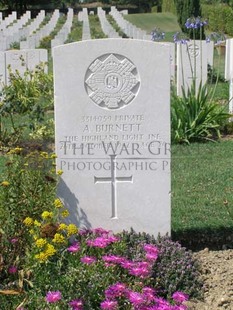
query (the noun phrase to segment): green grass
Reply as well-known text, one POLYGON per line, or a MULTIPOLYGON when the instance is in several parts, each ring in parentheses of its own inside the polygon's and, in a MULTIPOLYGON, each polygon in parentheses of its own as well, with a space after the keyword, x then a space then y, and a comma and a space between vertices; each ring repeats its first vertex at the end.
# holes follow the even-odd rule
POLYGON ((178 31, 180 31, 180 28, 177 21, 177 17, 174 15, 170 13, 149 13, 145 14, 133 14, 125 15, 124 18, 133 24, 142 29, 147 31, 147 33, 150 33, 155 27, 159 28, 163 31, 165 32, 165 40, 168 41, 172 41, 172 35, 178 31))
POLYGON ((192 233, 196 243, 200 243, 200 235, 207 233, 211 236, 221 235, 226 230, 230 230, 233 232, 233 175, 232 171, 233 163, 233 141, 223 141, 214 143, 198 144, 193 144, 189 146, 179 145, 172 146, 172 168, 171 172, 172 178, 172 230, 177 239, 181 239, 185 231, 189 237, 192 233), (229 215, 228 210, 223 203, 228 200, 228 204, 232 217, 229 215))
POLYGON ((98 16, 96 15, 91 15, 93 16, 89 16, 89 22, 90 26, 91 38, 94 39, 106 38, 106 35, 103 33, 98 16))

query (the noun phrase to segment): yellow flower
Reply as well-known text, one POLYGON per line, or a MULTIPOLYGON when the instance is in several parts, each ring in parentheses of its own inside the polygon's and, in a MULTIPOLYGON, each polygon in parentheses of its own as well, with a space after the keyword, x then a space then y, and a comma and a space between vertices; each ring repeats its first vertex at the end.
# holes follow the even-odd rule
POLYGON ((78 232, 78 229, 75 224, 69 224, 67 227, 68 236, 75 234, 78 232))
POLYGON ((8 152, 7 154, 20 154, 22 150, 22 148, 18 147, 17 147, 13 149, 8 152))
POLYGON ((47 152, 42 152, 40 153, 41 157, 48 159, 49 157, 47 152))
POLYGON ((63 205, 60 199, 58 198, 54 200, 54 206, 57 208, 62 208, 63 206, 63 205))
POLYGON ((30 226, 34 224, 32 223, 34 222, 32 218, 28 217, 26 217, 23 222, 26 226, 30 226))
POLYGON ((40 227, 41 225, 41 223, 39 221, 35 220, 34 223, 35 226, 40 227))
POLYGON ((49 244, 47 244, 46 248, 45 253, 47 257, 52 256, 56 253, 56 250, 53 245, 49 244))
POLYGON ((59 232, 61 230, 66 230, 67 229, 67 225, 63 223, 61 223, 62 224, 59 224, 58 228, 59 232))
POLYGON ((9 186, 11 184, 7 181, 3 181, 2 183, 1 181, 1 185, 5 187, 9 186))
POLYGON ((43 238, 38 238, 40 239, 37 239, 35 243, 38 248, 41 248, 45 246, 47 242, 47 240, 43 238))
MULTIPOLYGON (((34 229, 30 229, 29 232, 32 236, 35 232, 35 230, 34 229)), ((35 236, 32 238, 36 239, 35 236)))
POLYGON ((51 154, 50 158, 53 159, 57 158, 57 155, 55 154, 51 154))
POLYGON ((47 253, 41 252, 40 253, 35 255, 35 258, 39 260, 40 262, 44 262, 48 260, 48 256, 45 254, 47 253))
POLYGON ((53 212, 45 211, 41 214, 41 217, 44 219, 52 218, 53 216, 53 212))
POLYGON ((57 170, 57 175, 59 175, 59 176, 63 174, 63 171, 61 170, 57 170))
POLYGON ((65 210, 61 212, 62 217, 68 217, 69 216, 69 212, 66 208, 65 210))
POLYGON ((53 240, 51 240, 55 243, 65 243, 66 241, 65 237, 62 235, 58 233, 57 232, 54 236, 53 240))

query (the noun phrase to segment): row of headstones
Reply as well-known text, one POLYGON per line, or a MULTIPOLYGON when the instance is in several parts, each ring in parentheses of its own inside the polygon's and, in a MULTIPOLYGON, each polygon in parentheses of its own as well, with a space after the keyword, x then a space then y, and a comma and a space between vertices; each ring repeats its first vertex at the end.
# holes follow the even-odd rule
POLYGON ((120 38, 119 34, 118 33, 109 22, 106 17, 106 12, 100 7, 98 7, 97 10, 97 15, 98 15, 102 30, 105 35, 109 38, 120 38))
POLYGON ((34 33, 29 36, 26 41, 21 41, 20 44, 20 49, 32 49, 37 47, 40 45, 40 41, 45 37, 49 36, 50 34, 54 29, 57 23, 60 16, 59 10, 57 8, 53 13, 49 21, 43 27, 39 29, 34 33))
POLYGON ((71 31, 71 29, 73 21, 74 13, 73 14, 73 9, 69 8, 67 14, 66 21, 60 30, 56 35, 51 41, 51 48, 52 48, 59 45, 64 44, 65 42, 68 38, 69 34, 71 31))
POLYGON ((0 20, 1 22, 0 26, 0 30, 3 30, 17 19, 17 12, 13 11, 12 13, 3 20, 2 18, 2 14, 1 12, 1 16, 0 20))
MULTIPOLYGON (((15 19, 13 25, 3 29, 0 38, 0 50, 3 51, 10 49, 10 45, 15 42, 19 43, 19 42, 23 40, 32 34, 37 29, 44 19, 45 15, 45 11, 41 10, 37 17, 27 25, 26 25, 29 21, 31 17, 31 13, 32 12, 28 11, 18 20, 16 18, 16 14, 12 15, 15 19)), ((6 25, 9 22, 5 22, 9 17, 9 16, 4 19, 4 21, 6 25)))
POLYGON ((90 40, 91 38, 90 26, 89 21, 87 8, 83 8, 83 10, 78 13, 78 20, 83 23, 82 28, 82 40, 90 40))
POLYGON ((10 16, 3 20, 0 24, 1 31, 0 36, 0 50, 4 51, 10 48, 11 44, 15 42, 19 42, 19 41, 28 34, 24 32, 26 28, 25 26, 31 18, 31 12, 27 10, 25 14, 21 16, 21 18, 17 20, 15 12, 13 12, 10 16))
MULTIPOLYGON (((39 64, 43 63, 47 64, 48 60, 48 53, 46 49, 34 49, 32 50, 29 49, 25 50, 11 50, 3 52, 0 52, 0 91, 4 85, 9 85, 10 81, 9 76, 10 78, 10 72, 8 67, 10 66, 10 68, 13 73, 17 70, 20 76, 24 76, 23 75, 27 69, 33 71, 39 64)), ((44 69, 47 73, 47 65, 45 65, 44 69)))
POLYGON ((151 35, 149 35, 143 30, 137 27, 126 20, 124 19, 123 14, 116 9, 116 7, 112 6, 109 14, 113 17, 116 22, 121 29, 129 38, 147 40, 151 40, 151 35))

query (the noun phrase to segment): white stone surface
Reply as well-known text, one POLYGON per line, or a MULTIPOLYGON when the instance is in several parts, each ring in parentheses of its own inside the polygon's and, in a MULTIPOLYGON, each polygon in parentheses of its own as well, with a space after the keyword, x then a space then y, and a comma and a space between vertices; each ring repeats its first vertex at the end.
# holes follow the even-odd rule
POLYGON ((207 45, 206 41, 201 41, 195 40, 197 41, 190 41, 185 44, 178 43, 177 46, 177 94, 182 96, 182 86, 186 92, 191 86, 194 79, 196 82, 196 91, 200 84, 204 85, 207 80, 207 45))
MULTIPOLYGON (((10 80, 9 79, 9 72, 8 67, 9 65, 13 73, 14 73, 17 69, 20 75, 22 77, 27 68, 28 69, 30 70, 34 70, 36 66, 43 62, 43 63, 48 61, 48 54, 47 50, 43 49, 35 49, 33 50, 27 49, 25 50, 10 50, 5 52, 5 60, 6 80, 6 84, 9 84, 10 80)), ((45 72, 47 72, 47 65, 45 68, 45 72)))
POLYGON ((0 91, 2 90, 3 84, 7 83, 6 82, 6 73, 5 60, 5 56, 4 52, 1 52, 0 50, 0 91))
POLYGON ((170 47, 166 44, 137 40, 115 39, 101 39, 68 44, 54 48, 55 113, 56 127, 56 139, 57 169, 64 170, 58 190, 58 194, 70 211, 69 221, 75 222, 80 227, 102 227, 116 232, 133 227, 136 231, 143 231, 156 235, 170 233, 170 155, 169 151, 170 139, 170 47))
POLYGON ((226 41, 225 60, 225 79, 229 81, 229 112, 232 113, 233 113, 233 39, 227 39, 226 41))
POLYGON ((225 58, 225 79, 228 80, 233 79, 233 39, 227 39, 226 41, 225 58))

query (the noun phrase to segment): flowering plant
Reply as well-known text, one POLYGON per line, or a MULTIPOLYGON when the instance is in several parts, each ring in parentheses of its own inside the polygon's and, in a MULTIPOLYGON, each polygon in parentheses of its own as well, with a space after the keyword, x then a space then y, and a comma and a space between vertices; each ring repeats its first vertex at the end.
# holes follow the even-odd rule
MULTIPOLYGON (((178 85, 178 96, 173 89, 171 100, 171 113, 172 141, 178 143, 189 143, 193 141, 213 140, 220 137, 220 128, 231 116, 226 110, 226 106, 221 106, 213 100, 218 80, 217 77, 215 87, 207 85, 207 63, 204 69, 202 62, 202 40, 197 46, 196 37, 199 30, 201 34, 205 32, 201 30, 208 22, 199 17, 188 19, 185 24, 186 28, 193 32, 193 43, 191 43, 192 57, 189 47, 189 39, 178 33, 174 34, 174 41, 177 43, 185 44, 189 61, 191 77, 188 84, 188 75, 185 77, 183 66, 183 61, 182 48, 180 47, 178 52, 180 61, 181 69, 178 73, 182 77, 178 79, 180 87, 178 85), (196 57, 199 53, 200 50, 200 61, 198 65, 196 57), (206 77, 202 75, 206 72, 206 77)), ((216 39, 216 35, 207 38, 207 43, 212 38, 216 39)))

